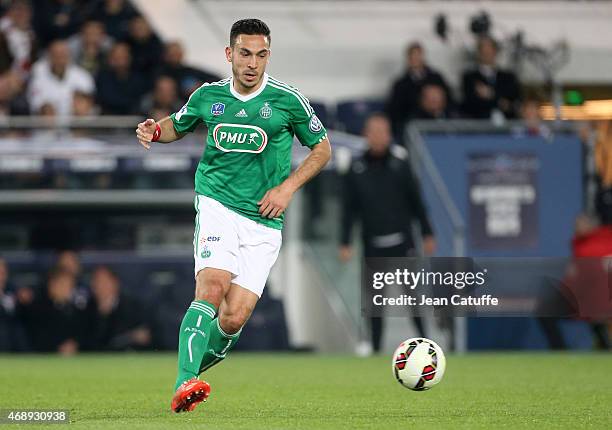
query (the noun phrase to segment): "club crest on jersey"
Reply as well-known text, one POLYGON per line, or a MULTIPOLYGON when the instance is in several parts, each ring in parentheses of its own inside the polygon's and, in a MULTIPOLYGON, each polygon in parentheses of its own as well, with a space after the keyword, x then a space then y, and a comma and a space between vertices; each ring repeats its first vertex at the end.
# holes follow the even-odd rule
POLYGON ((268 142, 268 137, 265 131, 259 127, 253 125, 220 123, 213 129, 213 139, 217 148, 224 152, 237 152, 260 153, 264 150, 268 142))
POLYGON ((211 114, 215 116, 222 115, 224 112, 225 106, 223 103, 219 102, 215 103, 211 106, 211 114))
POLYGON ((322 123, 321 122, 315 114, 314 113, 311 117, 309 124, 309 130, 313 133, 317 133, 321 131, 323 127, 322 123))
POLYGON ((261 118, 265 119, 269 119, 272 115, 272 108, 270 107, 268 102, 265 102, 263 107, 259 110, 259 114, 261 118))

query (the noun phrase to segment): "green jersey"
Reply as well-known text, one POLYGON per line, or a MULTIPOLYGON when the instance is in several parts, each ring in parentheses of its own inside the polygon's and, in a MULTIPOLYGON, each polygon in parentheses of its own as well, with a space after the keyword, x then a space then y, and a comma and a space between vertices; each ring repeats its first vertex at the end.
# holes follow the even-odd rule
POLYGON ((257 203, 268 190, 280 184, 289 176, 291 169, 291 151, 294 135, 305 146, 310 148, 327 138, 327 132, 305 97, 296 89, 265 74, 261 86, 256 92, 245 96, 238 93, 233 87, 233 77, 213 83, 204 84, 191 94, 187 103, 177 112, 170 116, 178 133, 192 132, 201 122, 208 128, 205 150, 196 170, 195 181, 196 193, 215 199, 230 209, 252 220, 277 229, 282 229, 284 215, 272 219, 261 217, 257 203))

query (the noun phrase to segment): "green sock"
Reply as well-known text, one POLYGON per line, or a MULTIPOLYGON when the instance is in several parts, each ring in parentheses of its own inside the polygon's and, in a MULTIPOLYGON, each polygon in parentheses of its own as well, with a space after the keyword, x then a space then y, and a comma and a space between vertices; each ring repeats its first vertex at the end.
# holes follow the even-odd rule
POLYGON ((180 328, 179 337, 178 360, 178 374, 175 386, 175 391, 184 381, 198 376, 201 361, 207 347, 210 336, 210 323, 213 319, 216 313, 214 306, 207 302, 202 300, 197 300, 192 302, 184 317, 180 328))
POLYGON ((209 323, 209 331, 210 335, 206 353, 203 355, 200 367, 199 369, 200 373, 208 369, 222 361, 237 342, 242 330, 243 329, 232 335, 228 335, 221 329, 218 318, 216 318, 209 323))

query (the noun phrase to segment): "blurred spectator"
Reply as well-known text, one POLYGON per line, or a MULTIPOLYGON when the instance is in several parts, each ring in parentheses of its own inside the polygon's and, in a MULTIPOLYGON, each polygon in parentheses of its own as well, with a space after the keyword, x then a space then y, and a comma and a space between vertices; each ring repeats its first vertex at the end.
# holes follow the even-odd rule
POLYGON ((43 47, 48 43, 57 39, 65 39, 78 32, 81 25, 85 10, 84 7, 79 0, 33 0, 34 24, 35 31, 43 47))
POLYGON ((137 16, 131 19, 129 26, 129 33, 125 41, 130 45, 133 61, 133 68, 141 74, 141 79, 145 79, 147 84, 147 88, 150 88, 153 77, 153 73, 158 66, 160 61, 160 54, 163 48, 160 40, 153 32, 148 22, 141 16, 137 16))
POLYGON ((73 115, 78 116, 93 116, 99 114, 99 109, 96 105, 94 95, 78 91, 76 91, 73 96, 73 103, 72 107, 73 115))
POLYGON ((105 58, 113 43, 112 39, 106 35, 102 22, 90 20, 85 23, 81 29, 80 33, 70 38, 69 44, 75 63, 82 67, 95 77, 103 64, 105 58))
POLYGON ((106 29, 107 34, 116 40, 122 40, 127 36, 129 23, 132 18, 137 15, 136 11, 127 0, 98 0, 94 6, 90 16, 94 19, 101 21, 106 29))
POLYGON ((539 136, 546 138, 550 138, 552 136, 552 132, 549 127, 544 124, 540 112, 540 103, 538 99, 534 98, 527 98, 521 103, 520 114, 522 122, 522 126, 516 127, 513 131, 515 135, 539 136))
POLYGON ((0 352, 19 351, 25 349, 25 342, 23 330, 19 321, 17 311, 17 298, 14 290, 9 284, 9 273, 8 266, 5 260, 0 257, 0 352))
POLYGON ((514 73, 500 69, 497 65, 498 46, 496 41, 489 36, 482 36, 477 41, 478 68, 464 72, 462 80, 463 94, 463 109, 468 117, 488 119, 495 113, 501 113, 507 118, 517 118, 517 105, 520 99, 520 85, 514 73))
POLYGON ((12 68, 21 78, 26 79, 28 76, 33 62, 36 56, 37 46, 36 36, 32 27, 32 10, 29 2, 25 0, 17 0, 12 3, 7 12, 0 20, 0 30, 6 40, 12 59, 12 68))
POLYGON ((602 223, 608 225, 612 224, 612 121, 601 121, 597 127, 597 138, 595 144, 595 164, 597 179, 597 191, 595 205, 597 213, 602 223))
POLYGON ((434 84, 439 86, 444 89, 447 102, 450 103, 452 99, 449 87, 440 73, 428 66, 426 62, 424 49, 421 44, 417 42, 413 42, 407 47, 405 55, 406 67, 404 75, 395 81, 393 85, 387 102, 386 111, 391 121, 393 133, 397 140, 401 141, 404 125, 410 118, 414 117, 419 107, 419 95, 422 87, 427 84, 434 84))
POLYGON ((29 108, 27 99, 23 91, 24 88, 23 81, 15 72, 11 71, 0 75, 0 116, 19 115, 25 115, 29 114, 29 108))
POLYGON ((69 273, 77 280, 81 273, 81 265, 80 260, 76 252, 68 250, 60 252, 57 258, 56 267, 60 269, 69 273))
POLYGON ((446 93, 443 87, 435 84, 427 84, 422 87, 420 94, 419 106, 414 117, 416 119, 434 119, 439 120, 448 119, 454 117, 448 104, 446 93))
POLYGON ((36 351, 48 352, 55 351, 63 355, 72 355, 78 351, 84 334, 86 302, 78 300, 75 294, 75 280, 71 272, 58 268, 53 268, 49 276, 46 291, 38 297, 24 310, 26 327, 30 339, 36 351))
POLYGON ((174 80, 167 76, 161 76, 157 78, 152 94, 147 95, 143 100, 141 108, 143 115, 148 116, 154 112, 159 113, 172 113, 178 111, 182 105, 181 99, 178 97, 176 84, 174 80))
POLYGON ((158 71, 158 75, 163 75, 168 76, 175 80, 178 89, 180 93, 179 96, 181 99, 185 99, 196 89, 204 83, 217 81, 221 78, 214 74, 188 66, 183 63, 184 59, 184 49, 180 42, 174 41, 166 44, 164 51, 163 63, 158 71))
POLYGON ((89 304, 88 309, 89 324, 88 329, 88 348, 94 350, 122 350, 147 347, 151 341, 151 333, 145 321, 145 313, 141 304, 125 295, 121 291, 119 280, 113 272, 105 266, 95 268, 91 280, 91 287, 92 299, 89 304))
POLYGON ((95 89, 94 81, 89 73, 82 68, 72 63, 70 51, 67 42, 57 40, 50 45, 47 58, 40 60, 34 65, 28 93, 30 105, 33 111, 39 111, 43 105, 47 103, 53 106, 58 116, 62 117, 72 114, 72 101, 75 90, 92 94, 95 89))
MULTIPOLYGON (((606 323, 595 316, 600 315, 610 315, 612 305, 609 301, 610 288, 609 283, 608 256, 612 254, 612 226, 601 226, 595 218, 586 214, 581 214, 576 218, 575 229, 575 234, 572 240, 572 252, 574 257, 566 271, 565 276, 559 287, 562 299, 562 305, 570 308, 570 314, 588 322, 597 349, 608 350, 612 347, 606 323)), ((551 348, 565 350, 567 346, 562 334, 558 318, 538 318, 551 348)))
MULTIPOLYGON (((360 220, 365 257, 403 257, 415 254, 415 241, 412 234, 412 221, 418 221, 423 238, 423 248, 426 255, 431 255, 435 250, 435 242, 418 185, 403 148, 391 145, 392 139, 390 121, 383 114, 372 114, 365 123, 364 134, 368 147, 367 152, 353 163, 349 171, 344 178, 342 209, 340 259, 346 263, 352 256, 351 236, 354 222, 360 220)), ((380 351, 383 327, 382 318, 373 316, 370 320, 371 343, 374 351, 380 351)), ((420 336, 424 335, 423 325, 419 317, 414 319, 420 336)))
POLYGON ((131 67, 132 59, 129 46, 124 43, 119 43, 113 46, 108 56, 107 67, 102 70, 98 76, 97 81, 98 94, 97 92, 98 102, 102 110, 103 114, 126 115, 139 113, 139 108, 140 100, 146 88, 143 84, 143 80, 141 76, 135 73, 131 67))

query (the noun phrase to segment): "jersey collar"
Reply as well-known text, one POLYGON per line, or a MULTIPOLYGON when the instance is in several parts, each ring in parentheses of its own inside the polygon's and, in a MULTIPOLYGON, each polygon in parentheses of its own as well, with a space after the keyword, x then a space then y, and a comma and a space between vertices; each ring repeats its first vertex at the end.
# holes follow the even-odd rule
POLYGON ((268 74, 264 72, 261 85, 258 90, 250 94, 246 95, 242 95, 235 90, 234 85, 234 79, 232 75, 230 82, 230 91, 233 96, 242 102, 246 102, 253 99, 263 92, 267 84, 268 80, 268 74))

